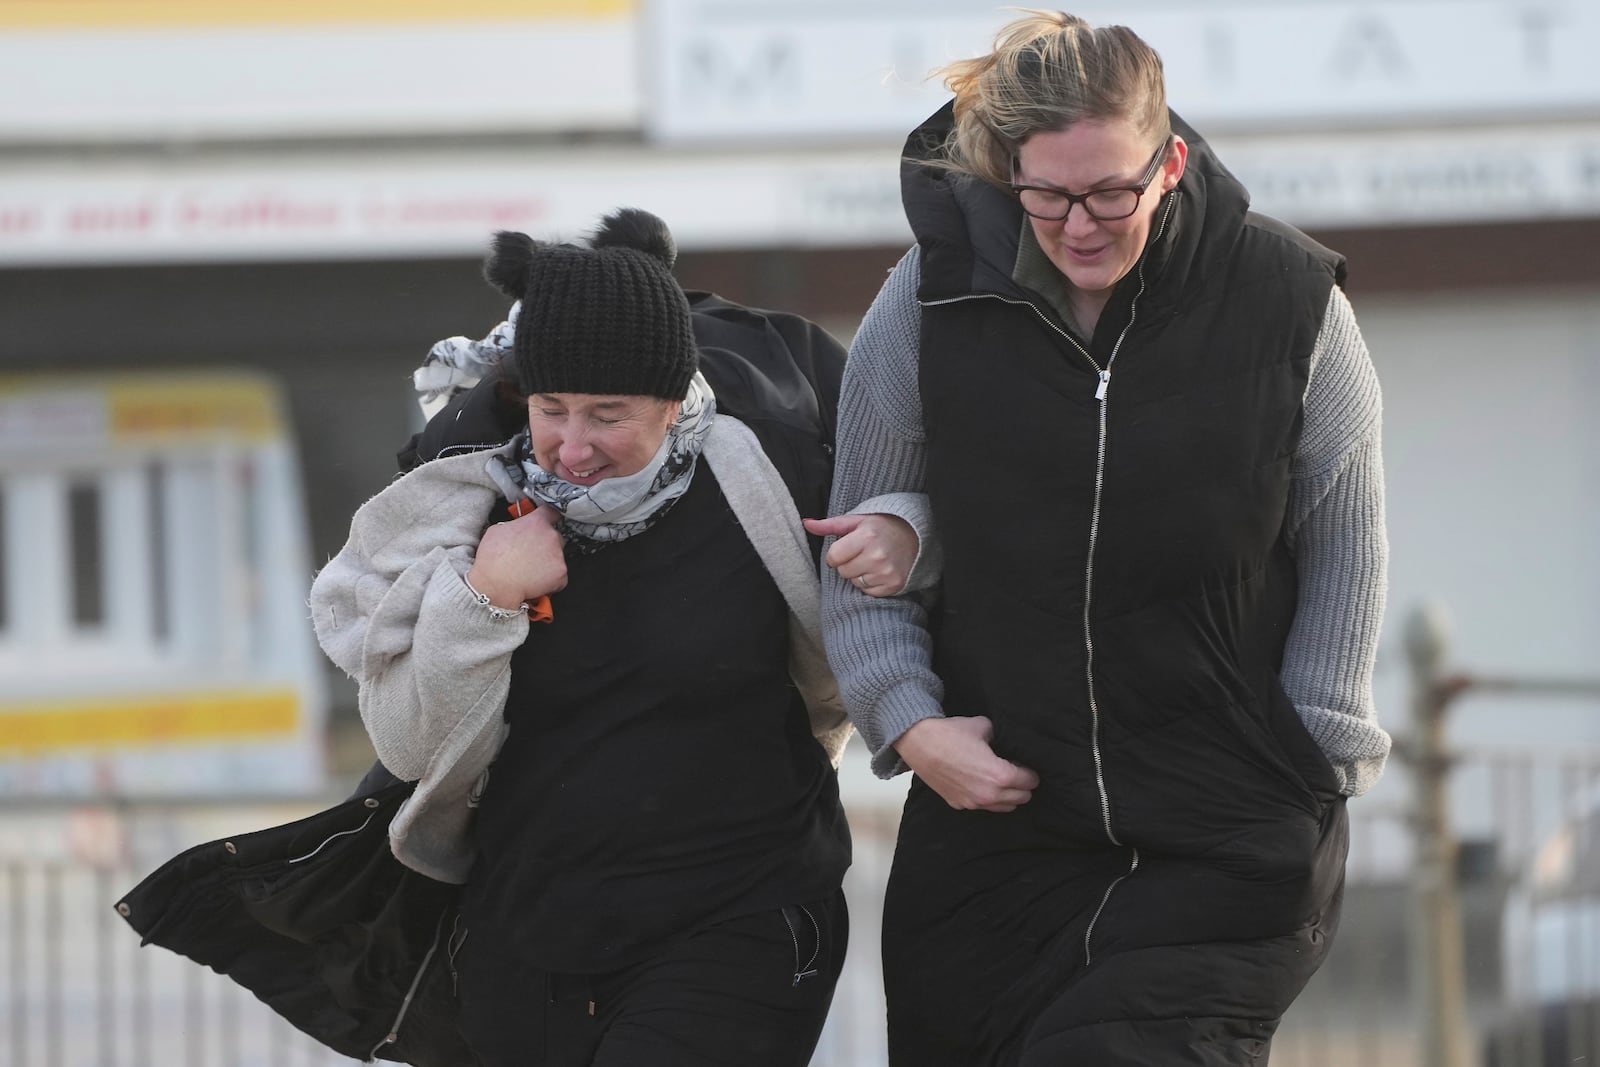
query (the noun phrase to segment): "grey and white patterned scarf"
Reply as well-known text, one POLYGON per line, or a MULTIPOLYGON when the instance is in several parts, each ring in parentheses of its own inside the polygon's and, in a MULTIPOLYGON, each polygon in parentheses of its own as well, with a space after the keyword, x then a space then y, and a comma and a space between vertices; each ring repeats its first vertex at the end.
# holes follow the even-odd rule
POLYGON ((649 463, 636 474, 605 479, 592 486, 580 486, 564 480, 539 466, 534 457, 528 430, 513 438, 511 454, 491 457, 487 470, 508 501, 524 497, 552 506, 563 515, 562 532, 566 544, 584 554, 643 532, 662 518, 673 503, 686 492, 716 412, 714 393, 698 371, 691 381, 680 414, 649 463))
POLYGON ((505 320, 495 327, 481 340, 472 340, 464 336, 448 337, 434 344, 425 357, 422 365, 413 372, 413 381, 425 419, 429 418, 458 393, 470 388, 483 378, 493 373, 512 348, 515 334, 515 324, 520 308, 520 302, 513 304, 505 320))

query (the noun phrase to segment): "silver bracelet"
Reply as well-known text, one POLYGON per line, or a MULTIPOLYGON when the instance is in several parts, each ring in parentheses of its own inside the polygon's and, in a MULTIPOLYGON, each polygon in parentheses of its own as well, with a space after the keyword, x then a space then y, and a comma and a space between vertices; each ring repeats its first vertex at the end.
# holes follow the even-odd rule
POLYGON ((462 579, 468 590, 479 603, 487 609, 492 619, 496 621, 505 621, 525 616, 529 605, 525 600, 521 606, 515 609, 508 609, 499 607, 493 604, 488 596, 475 588, 463 574, 462 579))

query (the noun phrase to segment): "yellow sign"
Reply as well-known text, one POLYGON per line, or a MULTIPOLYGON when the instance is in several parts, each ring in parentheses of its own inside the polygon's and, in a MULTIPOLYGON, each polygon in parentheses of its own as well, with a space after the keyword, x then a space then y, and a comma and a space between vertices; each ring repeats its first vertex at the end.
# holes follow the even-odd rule
POLYGON ((582 19, 632 16, 637 12, 638 0, 278 0, 264 4, 220 3, 215 0, 0 0, 0 25, 36 27, 79 26, 203 26, 248 24, 273 25, 340 22, 393 24, 414 21, 465 21, 491 19, 582 19))
POLYGON ((273 395, 260 382, 247 379, 188 380, 177 378, 167 381, 152 379, 147 381, 113 380, 108 391, 110 406, 110 435, 117 440, 133 440, 223 432, 233 436, 260 438, 282 432, 273 395))
POLYGON ((278 387, 270 378, 247 373, 177 371, 113 374, 97 376, 19 375, 0 376, 0 451, 20 452, 66 438, 79 442, 101 440, 130 445, 169 444, 199 440, 264 441, 282 437, 286 430, 278 387))
POLYGON ((0 759, 38 756, 63 750, 100 750, 260 738, 279 738, 295 734, 301 722, 299 693, 288 689, 203 692, 122 700, 79 701, 16 706, 0 706, 0 759))

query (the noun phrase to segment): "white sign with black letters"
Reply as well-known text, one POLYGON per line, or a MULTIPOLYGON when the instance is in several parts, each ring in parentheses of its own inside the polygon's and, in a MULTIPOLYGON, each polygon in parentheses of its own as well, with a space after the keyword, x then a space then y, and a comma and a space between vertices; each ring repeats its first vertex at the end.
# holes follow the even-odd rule
MULTIPOLYGON (((1600 4, 1592 0, 1238 0, 1180 5, 1156 0, 1096 1, 1074 9, 1091 22, 1128 24, 1163 55, 1173 107, 1204 128, 1281 129, 1287 126, 1422 124, 1442 120, 1600 114, 1600 4)), ((948 96, 928 72, 953 59, 984 52, 1013 10, 958 0, 878 0, 853 4, 797 0, 654 0, 643 13, 647 54, 647 129, 660 141, 902 136, 948 96)))

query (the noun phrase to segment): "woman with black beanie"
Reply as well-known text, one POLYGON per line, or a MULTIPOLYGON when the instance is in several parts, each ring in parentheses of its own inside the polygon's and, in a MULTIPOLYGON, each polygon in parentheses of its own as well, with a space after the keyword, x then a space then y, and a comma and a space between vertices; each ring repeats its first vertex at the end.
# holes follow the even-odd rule
POLYGON ((848 921, 840 886, 851 852, 834 770, 849 731, 821 646, 817 565, 791 492, 752 425, 723 413, 699 363, 687 299, 671 273, 674 243, 661 219, 632 209, 608 217, 587 245, 544 243, 513 232, 498 234, 485 275, 520 306, 501 377, 527 411, 526 425, 507 445, 424 461, 357 511, 348 544, 315 579, 310 602, 321 647, 360 684, 360 711, 382 764, 417 788, 390 825, 392 851, 405 865, 441 881, 461 883, 460 922, 448 945, 465 1038, 485 1065, 805 1065, 815 1047, 843 961, 848 921))

